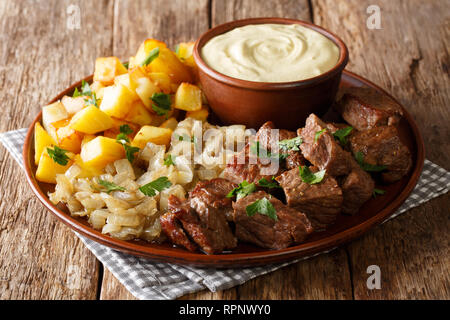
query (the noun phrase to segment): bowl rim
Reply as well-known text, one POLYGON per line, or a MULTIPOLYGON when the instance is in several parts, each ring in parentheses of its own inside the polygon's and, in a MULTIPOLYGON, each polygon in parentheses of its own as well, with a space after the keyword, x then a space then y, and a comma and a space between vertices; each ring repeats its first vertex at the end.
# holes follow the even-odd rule
POLYGON ((216 80, 232 86, 256 90, 283 90, 301 87, 306 87, 318 84, 342 72, 349 61, 349 54, 348 49, 344 41, 335 34, 324 28, 309 22, 301 20, 276 17, 264 17, 262 18, 252 18, 236 20, 218 25, 205 32, 196 40, 193 51, 194 59, 199 69, 206 74, 216 80), (238 27, 255 24, 267 24, 265 23, 280 24, 298 24, 318 32, 333 42, 338 47, 340 52, 337 64, 331 69, 317 76, 301 80, 285 82, 262 82, 245 80, 231 77, 219 72, 208 66, 206 62, 202 59, 200 51, 203 46, 211 39, 216 36, 232 30, 238 27))
MULTIPOLYGON (((410 172, 408 181, 404 188, 394 200, 389 203, 374 216, 358 224, 330 236, 307 243, 300 244, 279 250, 269 250, 254 252, 208 255, 197 252, 193 253, 186 250, 174 250, 169 253, 168 249, 140 245, 134 242, 116 239, 87 226, 61 210, 55 205, 51 203, 48 197, 39 186, 31 165, 34 160, 30 153, 33 147, 35 123, 41 120, 42 111, 37 115, 30 125, 25 140, 23 150, 23 161, 27 181, 34 193, 42 204, 63 223, 68 226, 76 233, 114 249, 134 255, 166 263, 172 263, 207 268, 221 268, 251 267, 305 258, 330 251, 341 245, 357 238, 375 226, 381 223, 391 216, 406 199, 413 190, 422 172, 425 158, 425 151, 424 142, 416 123, 405 107, 400 103, 404 112, 404 116, 412 132, 417 151, 416 156, 413 160, 414 165, 410 172)), ((383 89, 370 81, 352 72, 345 70, 344 75, 385 94, 397 102, 399 102, 383 89)), ((81 81, 77 81, 54 98, 48 103, 53 103, 68 94, 81 85, 81 81)), ((82 80, 91 81, 93 77, 92 75, 82 80)))

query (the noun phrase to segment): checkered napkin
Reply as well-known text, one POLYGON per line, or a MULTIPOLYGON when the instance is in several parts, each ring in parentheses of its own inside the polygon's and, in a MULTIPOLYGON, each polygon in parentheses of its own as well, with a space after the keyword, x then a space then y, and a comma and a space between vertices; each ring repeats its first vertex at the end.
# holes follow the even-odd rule
MULTIPOLYGON (((252 268, 230 269, 221 270, 196 268, 165 263, 159 263, 119 252, 89 239, 77 233, 77 235, 82 241, 93 253, 136 298, 143 299, 174 299, 186 294, 206 289, 214 291, 226 289, 243 283, 251 279, 271 272, 288 265, 310 257, 290 261, 285 263, 252 268)), ((431 199, 448 192, 450 188, 450 172, 425 159, 424 169, 417 185, 409 197, 391 218, 396 216, 431 199)), ((0 140, 23 169, 22 149, 27 129, 21 129, 0 134, 0 140)))

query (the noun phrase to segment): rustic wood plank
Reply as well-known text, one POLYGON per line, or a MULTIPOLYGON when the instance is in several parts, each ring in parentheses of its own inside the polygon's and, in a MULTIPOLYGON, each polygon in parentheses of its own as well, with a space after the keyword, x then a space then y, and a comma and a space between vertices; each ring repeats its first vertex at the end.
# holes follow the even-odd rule
MULTIPOLYGON (((124 60, 135 54, 140 44, 147 38, 154 38, 166 42, 169 47, 174 48, 177 43, 196 39, 201 34, 207 30, 209 25, 209 0, 193 1, 178 0, 174 1, 158 0, 149 1, 143 0, 116 0, 114 7, 114 19, 113 28, 114 32, 113 49, 113 54, 124 60)), ((135 299, 106 268, 103 277, 100 299, 135 299)))
MULTIPOLYGON (((313 0, 314 18, 316 23, 327 28, 341 36, 350 49, 350 61, 348 69, 366 77, 388 90, 404 104, 416 119, 425 141, 427 158, 449 170, 450 147, 448 143, 450 136, 448 122, 450 111, 447 105, 450 97, 450 89, 448 82, 449 15, 450 3, 440 1, 389 1, 355 0, 342 2, 313 0), (381 10, 381 29, 367 29, 366 20, 369 16, 366 11, 369 5, 378 5, 381 10)), ((379 227, 359 240, 352 243, 348 246, 353 277, 355 299, 426 299, 446 299, 450 298, 449 257, 448 214, 449 194, 437 199, 433 200, 379 227), (381 267, 381 290, 368 290, 366 286, 366 268, 373 263, 381 267)))
MULTIPOLYGON (((236 297, 243 299, 352 299, 352 291, 346 253, 344 249, 339 249, 334 253, 298 263, 265 276, 254 279, 236 288, 236 297)), ((311 13, 308 1, 291 0, 275 1, 241 0, 219 1, 212 1, 212 26, 234 20, 254 17, 271 16, 299 19, 309 21, 311 17, 311 13)), ((207 293, 208 297, 221 298, 218 296, 207 293)), ((191 298, 198 298, 201 294, 195 295, 191 298)))
MULTIPOLYGON (((0 59, 2 63, 0 67, 0 90, 2 98, 2 108, 0 120, 0 132, 28 126, 39 111, 42 105, 71 83, 91 73, 95 57, 109 53, 112 35, 108 31, 108 25, 112 19, 112 5, 107 1, 74 1, 45 0, 41 1, 0 1, 0 59), (72 30, 67 28, 67 19, 73 16, 73 11, 67 11, 71 3, 81 10, 81 30, 72 30)), ((54 218, 38 201, 26 183, 24 174, 16 163, 3 149, 0 154, 0 299, 95 299, 97 293, 98 271, 98 263, 96 259, 70 230, 54 218)))

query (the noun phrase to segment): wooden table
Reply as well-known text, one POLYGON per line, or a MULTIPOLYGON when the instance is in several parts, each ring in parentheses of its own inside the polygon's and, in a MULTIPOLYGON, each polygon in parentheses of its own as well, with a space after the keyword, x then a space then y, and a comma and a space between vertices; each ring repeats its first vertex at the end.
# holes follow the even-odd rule
MULTIPOLYGON (((293 0, 178 0, 117 0, 113 1, 69 0, 2 0, 0 5, 0 89, 2 100, 0 115, 0 132, 27 127, 44 103, 70 84, 92 73, 95 57, 115 55, 124 60, 133 54, 144 39, 150 37, 166 41, 172 47, 180 41, 194 40, 210 27, 235 19, 264 16, 276 16, 308 20, 325 27, 341 36, 350 49, 350 62, 347 69, 366 77, 389 91, 407 107, 418 123, 426 143, 427 158, 445 168, 450 170, 449 77, 450 2, 439 0, 353 0, 349 1, 293 0), (376 29, 376 13, 369 5, 376 5, 380 10, 380 29, 376 29), (82 18, 77 25, 77 14, 82 18)), ((215 293, 204 291, 184 297, 194 299, 450 299, 449 193, 431 201, 375 229, 359 239, 329 254, 295 264, 231 289, 215 293), (369 290, 366 285, 368 265, 378 265, 381 270, 381 290, 369 290)), ((104 268, 74 234, 43 208, 26 183, 24 173, 4 149, 0 149, 0 299, 133 299, 132 295, 104 268)))

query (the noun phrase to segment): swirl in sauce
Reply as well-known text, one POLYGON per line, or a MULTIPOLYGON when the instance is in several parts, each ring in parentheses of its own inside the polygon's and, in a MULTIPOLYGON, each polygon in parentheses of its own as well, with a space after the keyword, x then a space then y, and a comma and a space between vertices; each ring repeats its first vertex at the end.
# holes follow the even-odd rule
POLYGON ((260 24, 258 25, 249 25, 237 28, 215 37, 208 41, 203 47, 201 51, 202 58, 209 67, 228 76, 244 80, 260 82, 286 82, 302 80, 317 76, 333 68, 339 60, 339 48, 330 40, 318 32, 297 24, 290 25, 276 24, 260 24))

